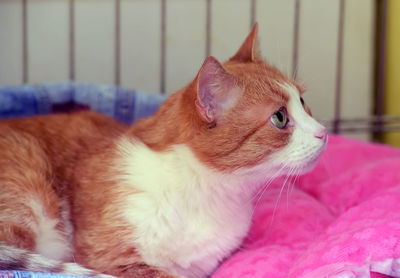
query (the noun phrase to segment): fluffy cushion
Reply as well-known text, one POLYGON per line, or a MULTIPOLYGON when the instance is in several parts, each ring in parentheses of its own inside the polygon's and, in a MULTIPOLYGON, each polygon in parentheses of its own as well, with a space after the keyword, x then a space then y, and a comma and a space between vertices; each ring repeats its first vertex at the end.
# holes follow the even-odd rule
POLYGON ((327 149, 321 158, 318 165, 314 171, 295 180, 289 177, 282 191, 285 179, 276 180, 265 193, 257 204, 251 229, 241 248, 230 258, 226 260, 214 274, 212 278, 253 277, 266 277, 270 278, 295 277, 311 278, 332 277, 386 277, 391 276, 400 277, 400 150, 380 145, 366 143, 346 138, 331 136, 327 149))

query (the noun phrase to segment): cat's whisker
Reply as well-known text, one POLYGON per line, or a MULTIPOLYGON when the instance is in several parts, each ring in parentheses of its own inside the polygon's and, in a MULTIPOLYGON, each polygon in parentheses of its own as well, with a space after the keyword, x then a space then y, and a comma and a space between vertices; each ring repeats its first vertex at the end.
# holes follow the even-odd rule
POLYGON ((276 174, 270 177, 265 183, 251 199, 251 201, 254 201, 254 199, 257 199, 257 202, 259 198, 263 193, 269 186, 278 176, 278 173, 276 173, 276 174))
POLYGON ((298 172, 298 167, 295 166, 293 169, 293 171, 290 177, 290 180, 288 186, 286 190, 287 200, 287 211, 289 208, 289 196, 292 189, 293 187, 294 189, 294 185, 296 178, 296 176, 298 172))
MULTIPOLYGON (((264 185, 260 191, 255 197, 257 197, 257 201, 255 203, 253 207, 252 215, 251 219, 252 217, 253 219, 254 213, 261 199, 265 192, 269 187, 278 175, 274 175, 273 177, 269 179, 267 183, 264 185)), ((254 199, 253 197, 251 201, 255 200, 254 199)))
POLYGON ((260 199, 264 193, 267 188, 268 190, 268 188, 275 179, 281 176, 281 174, 287 167, 289 163, 287 161, 286 163, 282 165, 280 169, 266 181, 264 185, 253 198, 253 200, 258 197, 258 199, 260 199))
MULTIPOLYGON (((265 192, 276 178, 279 177, 280 173, 287 167, 288 163, 287 161, 285 164, 283 164, 281 168, 271 177, 268 180, 258 193, 254 196, 257 197, 257 200, 253 208, 252 214, 252 218, 253 216, 255 211, 258 205, 258 204, 265 192)), ((253 197, 251 201, 255 200, 254 199, 253 197)))
POLYGON ((293 168, 291 167, 286 175, 286 177, 283 184, 279 194, 276 202, 275 203, 274 209, 273 212, 270 223, 270 226, 272 226, 273 221, 275 217, 277 207, 282 195, 282 193, 284 189, 290 175, 293 170, 293 168))
POLYGON ((287 211, 289 208, 289 197, 291 189, 294 185, 294 181, 297 173, 298 167, 294 165, 293 170, 290 174, 288 186, 287 185, 286 191, 287 201, 286 199, 287 211))
POLYGON ((286 163, 282 165, 280 169, 273 175, 268 178, 268 179, 264 184, 257 192, 251 199, 250 201, 255 201, 253 200, 259 197, 260 197, 260 193, 262 195, 265 190, 280 174, 286 167, 288 164, 288 162, 286 162, 286 163))
POLYGON ((303 167, 302 166, 298 166, 300 167, 297 167, 296 172, 294 176, 294 180, 292 185, 289 191, 288 195, 290 196, 292 193, 296 185, 298 179, 302 172, 303 167))
POLYGON ((299 167, 298 167, 295 179, 290 193, 292 193, 292 190, 293 192, 295 186, 296 186, 297 181, 300 176, 302 172, 302 168, 304 167, 301 166, 299 167))
POLYGON ((298 180, 298 179, 302 174, 303 170, 303 166, 302 166, 298 167, 298 168, 295 180, 294 185, 295 186, 298 180))

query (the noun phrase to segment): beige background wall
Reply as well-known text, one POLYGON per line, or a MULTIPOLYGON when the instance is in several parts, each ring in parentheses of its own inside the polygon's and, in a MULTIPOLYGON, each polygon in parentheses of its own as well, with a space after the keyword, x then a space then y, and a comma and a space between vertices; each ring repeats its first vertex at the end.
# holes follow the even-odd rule
MULTIPOLYGON (((336 85, 337 47, 339 12, 339 0, 301 0, 300 11, 298 66, 298 78, 308 86, 306 100, 311 106, 315 116, 320 119, 332 119, 334 112, 334 97, 336 85)), ((121 0, 121 83, 123 87, 135 88, 142 91, 158 92, 160 88, 160 76, 161 0, 121 0)), ((374 0, 345 0, 345 13, 342 85, 343 92, 342 113, 343 117, 363 117, 369 115, 371 108, 372 91, 374 0)), ((69 79, 68 0, 28 0, 28 83, 64 81, 69 79)), ((109 84, 114 84, 114 60, 115 0, 75 0, 75 80, 109 84)), ((166 69, 166 92, 171 93, 193 78, 205 57, 206 9, 206 0, 167 0, 166 69)), ((256 19, 260 25, 261 46, 263 54, 269 61, 288 74, 292 73, 295 0, 256 0, 256 19)), ((212 0, 211 12, 211 54, 222 60, 233 54, 249 31, 251 0, 212 0)), ((0 86, 22 84, 22 0, 0 0, 0 86)))

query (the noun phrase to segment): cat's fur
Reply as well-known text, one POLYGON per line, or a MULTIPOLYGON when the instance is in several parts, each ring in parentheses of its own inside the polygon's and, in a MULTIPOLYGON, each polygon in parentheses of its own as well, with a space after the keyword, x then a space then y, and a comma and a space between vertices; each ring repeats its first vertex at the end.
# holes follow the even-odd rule
POLYGON ((76 262, 98 272, 123 277, 171 277, 176 274, 191 277, 205 277, 240 245, 249 228, 253 207, 252 196, 269 177, 290 173, 296 169, 297 173, 312 168, 327 142, 326 130, 312 118, 299 99, 304 89, 261 59, 257 47, 257 26, 255 26, 236 55, 222 65, 214 58, 208 56, 193 82, 170 97, 155 115, 128 127, 93 112, 87 112, 9 120, 0 122, 0 242, 0 269, 28 269, 86 275, 96 274, 73 264, 64 264, 59 262, 76 262), (289 124, 280 130, 270 122, 270 117, 283 106, 288 112, 289 124))

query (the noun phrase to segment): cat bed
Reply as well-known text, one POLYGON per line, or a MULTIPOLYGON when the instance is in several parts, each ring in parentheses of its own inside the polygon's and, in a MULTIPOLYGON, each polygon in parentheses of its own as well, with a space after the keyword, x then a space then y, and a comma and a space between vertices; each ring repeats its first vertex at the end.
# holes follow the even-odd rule
POLYGON ((48 273, 32 272, 20 271, 0 271, 0 278, 88 278, 90 277, 76 276, 67 275, 48 273))
MULTIPOLYGON (((381 145, 368 143, 337 136, 330 136, 328 146, 315 170, 299 178, 280 179, 273 182, 260 199, 253 199, 257 206, 254 213, 253 224, 241 248, 221 265, 212 276, 213 278, 252 277, 283 278, 360 277, 400 277, 400 150, 381 145)), ((155 111, 164 98, 157 95, 150 95, 122 89, 112 86, 103 86, 87 84, 62 83, 58 84, 0 88, 0 116, 6 118, 54 112, 84 107, 88 107, 127 123, 132 122, 155 111)), ((12 271, 0 272, 0 278, 40 278, 59 277, 68 278, 72 276, 12 271)))
POLYGON ((217 278, 249 277, 256 278, 266 277, 273 278, 287 277, 292 278, 311 278, 334 277, 339 278, 400 277, 400 150, 381 145, 373 144, 336 136, 330 136, 328 147, 314 171, 292 182, 289 178, 284 189, 281 193, 284 178, 275 182, 258 203, 250 231, 241 249, 222 264, 212 277, 217 278), (279 194, 280 200, 277 205, 279 194), (295 183, 295 187, 290 186, 295 183))

